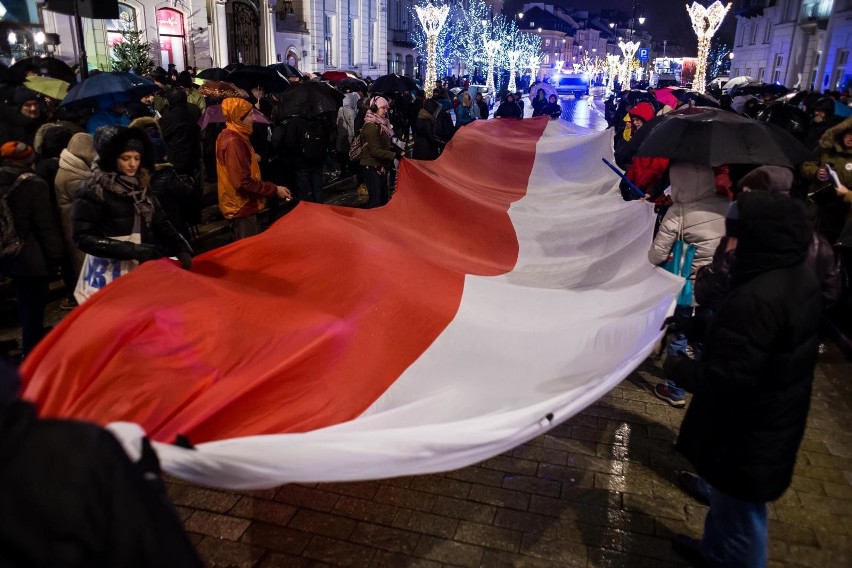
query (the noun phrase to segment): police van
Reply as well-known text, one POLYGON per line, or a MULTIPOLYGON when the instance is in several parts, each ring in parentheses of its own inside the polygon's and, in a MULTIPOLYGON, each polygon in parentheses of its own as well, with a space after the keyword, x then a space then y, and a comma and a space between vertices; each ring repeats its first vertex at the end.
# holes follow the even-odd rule
POLYGON ((589 95, 590 82, 588 76, 584 74, 560 74, 554 76, 551 81, 558 94, 562 95, 573 94, 575 98, 579 99, 582 95, 589 95))

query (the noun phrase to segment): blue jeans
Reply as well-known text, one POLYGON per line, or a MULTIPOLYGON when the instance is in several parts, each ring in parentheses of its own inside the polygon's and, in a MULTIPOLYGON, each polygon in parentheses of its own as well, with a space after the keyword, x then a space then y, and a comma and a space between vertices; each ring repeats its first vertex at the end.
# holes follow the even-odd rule
POLYGON ((296 192, 300 201, 309 201, 322 204, 324 201, 322 177, 322 166, 310 168, 300 169, 295 170, 295 176, 296 192))
POLYGON ((766 566, 768 555, 768 525, 766 504, 741 500, 722 493, 699 477, 698 489, 709 498, 710 506, 705 522, 704 534, 701 543, 701 553, 712 565, 729 568, 761 568, 766 566))

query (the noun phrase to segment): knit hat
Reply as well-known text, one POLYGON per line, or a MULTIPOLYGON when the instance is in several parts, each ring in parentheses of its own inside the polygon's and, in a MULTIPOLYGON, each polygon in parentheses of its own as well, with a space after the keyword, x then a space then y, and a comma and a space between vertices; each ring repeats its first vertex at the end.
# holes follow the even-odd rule
POLYGON ((111 141, 120 130, 122 127, 115 125, 106 125, 98 128, 95 132, 93 141, 96 152, 100 155, 107 153, 111 141))
POLYGON ((192 75, 185 71, 180 73, 179 72, 176 83, 179 87, 190 88, 194 86, 192 75))
POLYGON ((780 166, 761 166, 751 171, 739 181, 738 186, 741 190, 764 191, 775 194, 788 195, 793 184, 794 179, 793 172, 788 168, 780 166))
POLYGON ((29 89, 25 87, 18 87, 14 93, 13 99, 15 107, 19 109, 28 101, 37 101, 39 97, 38 93, 29 89))
POLYGON ((374 96, 370 101, 370 105, 374 105, 378 108, 389 107, 389 103, 384 97, 380 96, 374 96))
POLYGON ((638 118, 646 122, 652 119, 655 115, 654 107, 649 102, 641 102, 632 108, 628 113, 631 118, 638 118))
POLYGON ((35 158, 35 153, 32 147, 22 142, 11 141, 3 144, 0 148, 0 157, 4 162, 9 161, 25 164, 30 164, 34 162, 35 158))

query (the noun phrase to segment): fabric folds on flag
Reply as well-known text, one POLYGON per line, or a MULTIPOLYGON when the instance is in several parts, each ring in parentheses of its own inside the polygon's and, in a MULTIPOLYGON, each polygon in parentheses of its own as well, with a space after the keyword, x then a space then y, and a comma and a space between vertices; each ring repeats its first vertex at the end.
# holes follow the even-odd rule
POLYGON ((132 455, 144 434, 153 439, 165 471, 202 484, 239 489, 274 487, 283 483, 357 480, 442 471, 476 463, 539 435, 585 408, 626 377, 650 352, 682 281, 647 264, 654 214, 646 203, 621 201, 615 181, 599 159, 612 156, 611 133, 586 130, 558 120, 480 121, 461 129, 436 162, 403 161, 394 198, 384 208, 364 210, 303 203, 262 234, 198 256, 190 272, 167 260, 150 262, 110 285, 72 313, 34 350, 24 363, 25 397, 37 403, 42 416, 75 418, 110 425, 132 455), (172 444, 184 435, 197 447, 189 450, 172 444))

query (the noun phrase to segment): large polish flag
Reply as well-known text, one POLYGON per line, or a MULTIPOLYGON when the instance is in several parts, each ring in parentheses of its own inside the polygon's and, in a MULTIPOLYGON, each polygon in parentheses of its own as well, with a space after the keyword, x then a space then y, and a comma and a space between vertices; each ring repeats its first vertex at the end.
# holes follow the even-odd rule
POLYGON ((36 402, 42 416, 82 419, 110 426, 131 454, 138 452, 142 436, 152 438, 165 472, 203 484, 235 489, 266 488, 290 482, 348 481, 442 471, 468 466, 536 437, 591 404, 624 378, 651 352, 682 281, 647 263, 654 216, 647 203, 622 201, 601 156, 612 158, 611 133, 586 130, 561 120, 482 120, 461 129, 437 162, 402 161, 396 194, 387 206, 369 211, 304 203, 260 235, 199 256, 190 272, 167 260, 149 262, 112 284, 66 318, 29 356, 22 367, 26 398, 36 402), (194 450, 173 445, 178 435, 187 436, 194 450))

